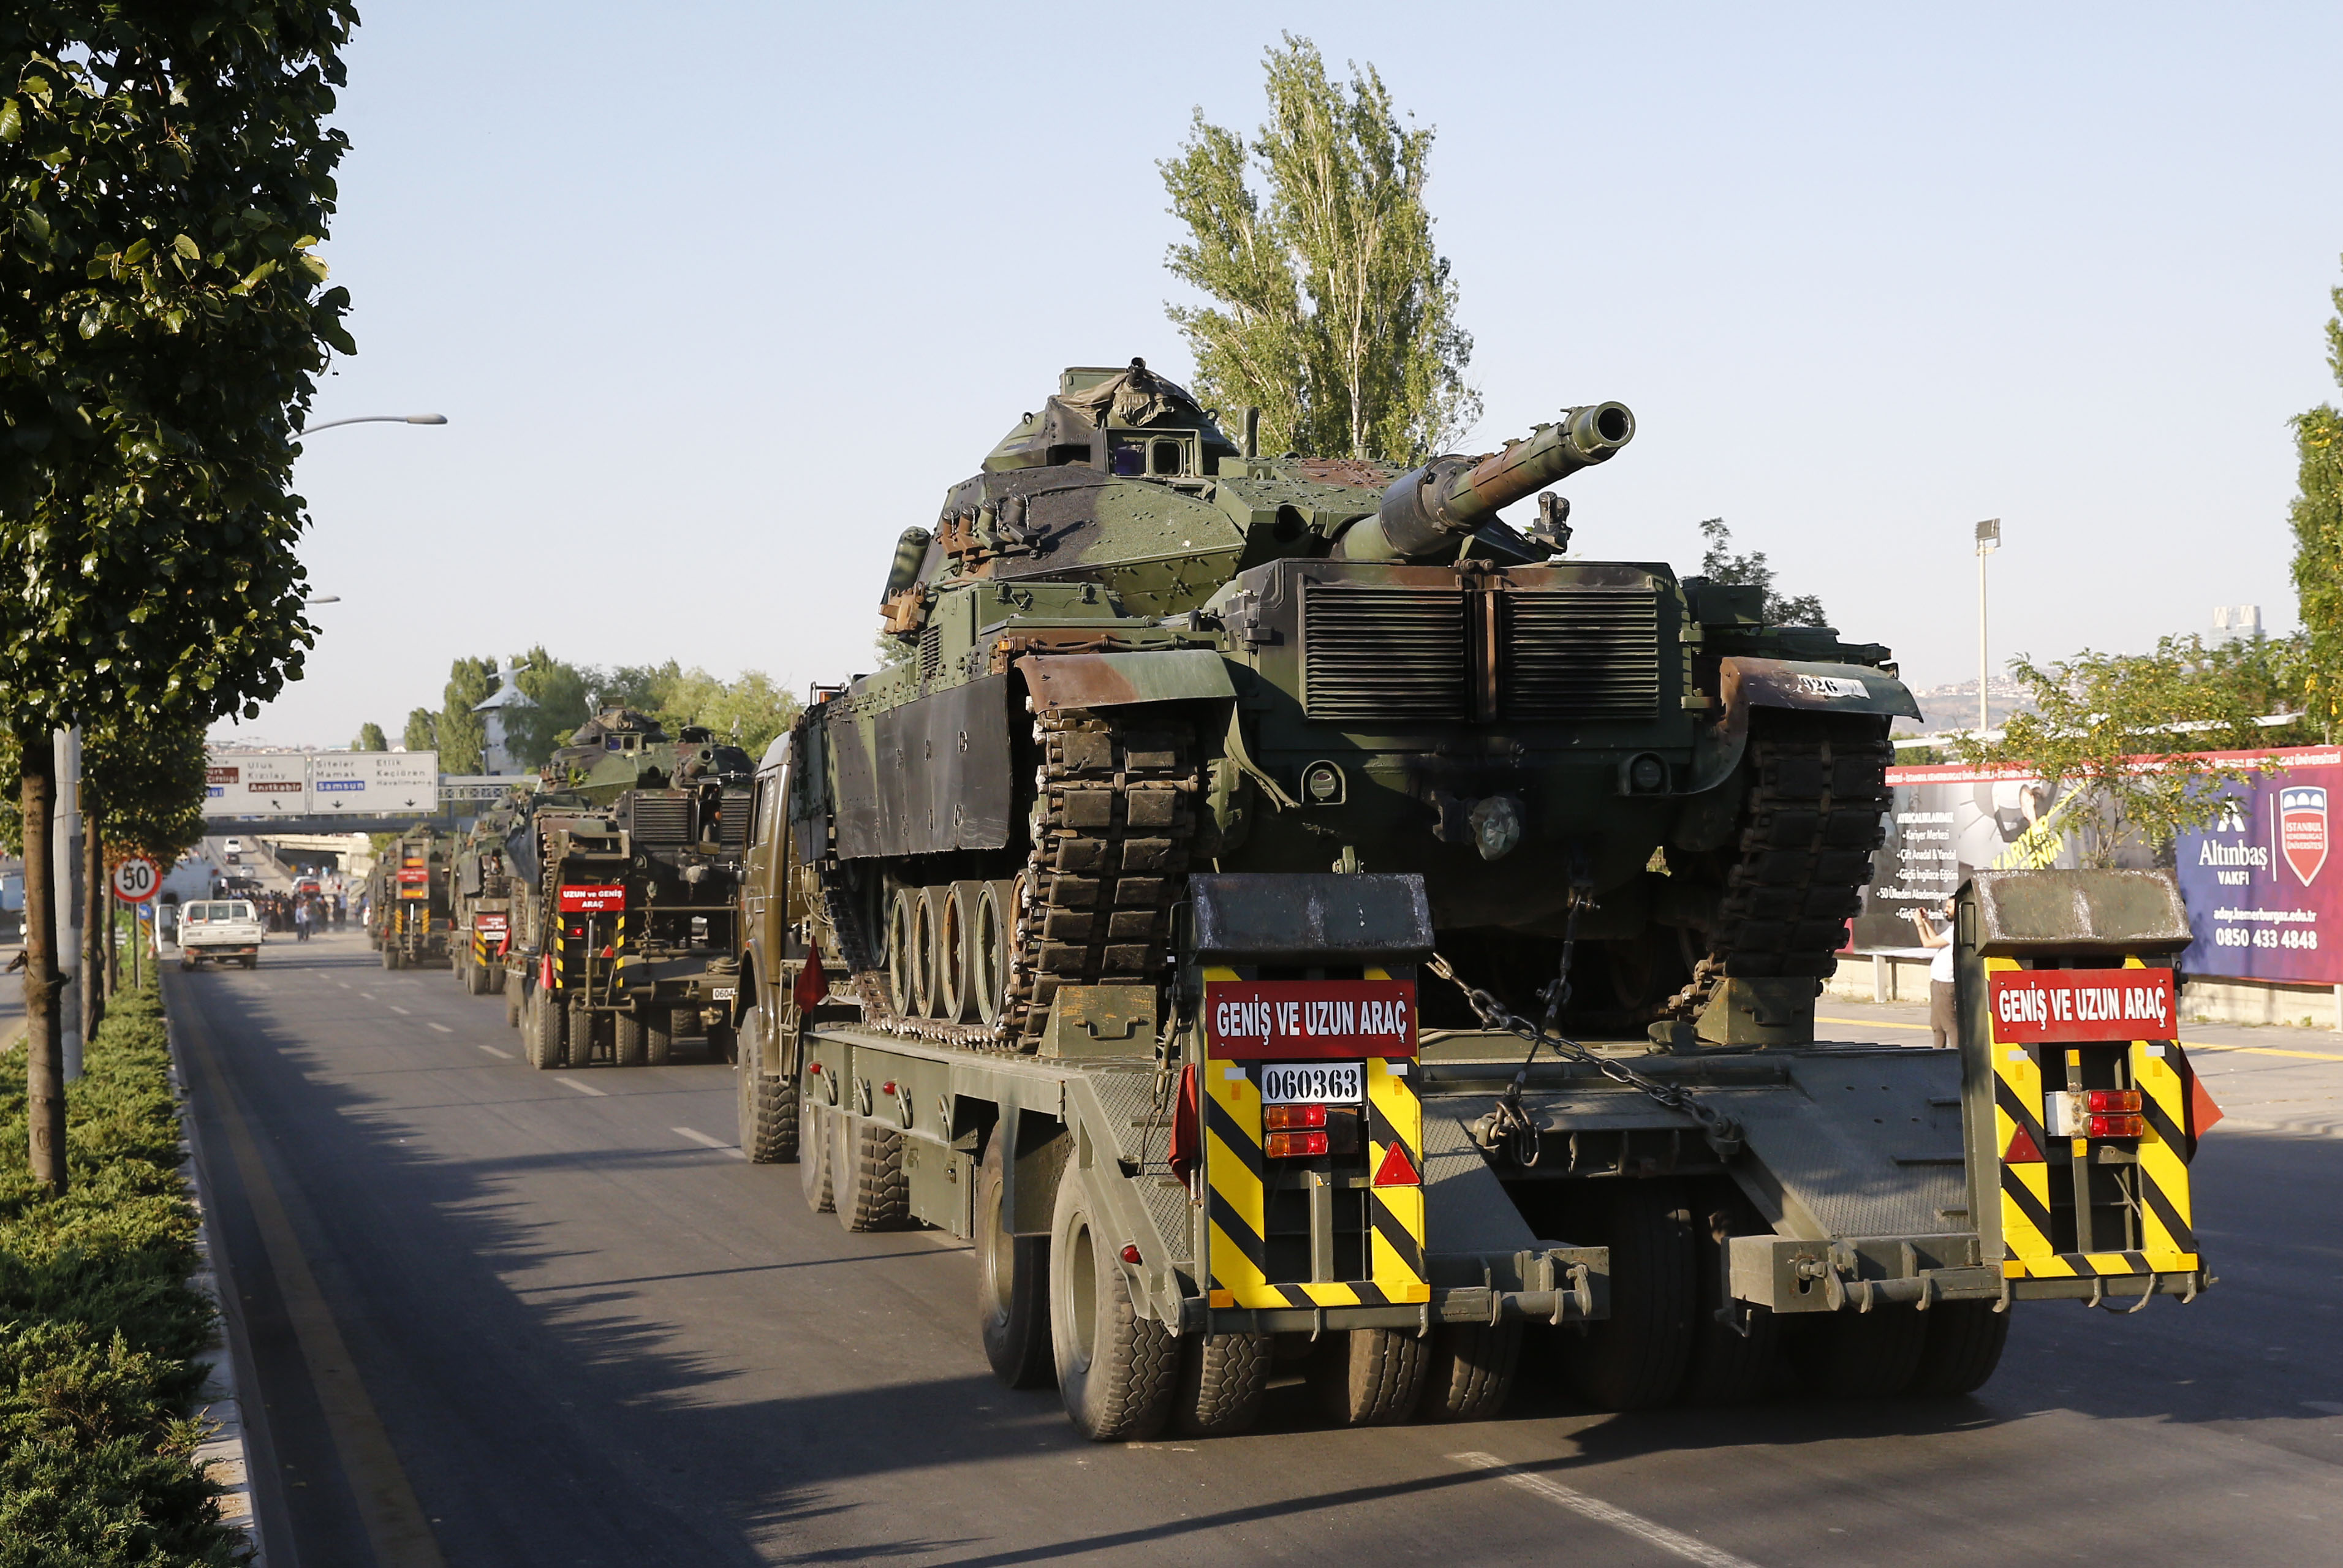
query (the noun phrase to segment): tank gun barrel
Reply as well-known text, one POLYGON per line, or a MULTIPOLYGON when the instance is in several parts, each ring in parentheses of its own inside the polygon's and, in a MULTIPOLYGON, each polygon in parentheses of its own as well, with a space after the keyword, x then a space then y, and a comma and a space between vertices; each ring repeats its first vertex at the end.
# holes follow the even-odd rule
POLYGON ((1477 529, 1504 507, 1584 468, 1607 460, 1633 438, 1635 420, 1624 403, 1606 402, 1564 410, 1559 419, 1483 458, 1443 457, 1403 474, 1386 489, 1375 518, 1362 520, 1343 534, 1337 553, 1353 559, 1403 559, 1453 549, 1455 538, 1477 529))

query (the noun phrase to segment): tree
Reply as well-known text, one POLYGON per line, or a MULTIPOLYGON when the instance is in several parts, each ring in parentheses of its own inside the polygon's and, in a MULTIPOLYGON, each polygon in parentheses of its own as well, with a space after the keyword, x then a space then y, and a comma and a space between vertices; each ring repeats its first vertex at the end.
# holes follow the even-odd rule
POLYGON ((438 716, 427 709, 417 708, 411 710, 405 724, 402 741, 405 749, 411 752, 434 751, 437 749, 437 728, 438 716))
POLYGON ((98 726, 85 730, 83 750, 83 807, 85 819, 102 823, 111 859, 143 853, 166 868, 205 837, 204 808, 207 787, 207 747, 204 730, 186 723, 141 723, 98 726))
MULTIPOLYGON (((2289 508, 2296 545, 2292 571, 2298 592, 2298 613, 2308 641, 2303 696, 2329 739, 2343 710, 2343 416, 2330 404, 2323 403, 2293 419, 2298 450, 2299 492, 2289 508)), ((2339 314, 2327 322, 2328 364, 2338 384, 2343 384, 2343 286, 2330 289, 2330 300, 2339 314)))
MULTIPOLYGON (((335 206, 333 172, 347 141, 325 126, 355 14, 346 0, 245 0, 226 9, 110 0, 23 0, 0 14, 0 715, 19 741, 24 819, 46 821, 55 795, 50 732, 77 720, 165 716, 203 725, 277 695, 315 636, 300 611, 307 580, 292 548, 307 519, 290 482, 297 433, 329 350, 355 352, 340 321, 349 301, 313 253, 335 206)), ((47 837, 26 835, 26 1011, 32 1037, 28 1091, 32 1171, 48 1187, 65 1185, 64 1102, 47 837)))
POLYGON ((387 752, 388 749, 387 739, 380 726, 371 721, 363 722, 351 748, 354 751, 371 752, 387 752))
POLYGON ((1740 555, 1732 554, 1732 534, 1723 518, 1705 519, 1699 525, 1705 545, 1700 575, 1723 585, 1759 587, 1764 595, 1761 620, 1767 625, 1822 627, 1827 624, 1819 598, 1812 595, 1784 597, 1775 587, 1775 575, 1764 551, 1740 555))
POLYGON ((761 671, 747 670, 729 684, 697 667, 687 669, 670 659, 662 665, 625 667, 584 672, 593 688, 595 708, 627 707, 656 719, 670 736, 688 725, 705 726, 722 740, 758 755, 797 717, 801 706, 761 671))
POLYGON ((441 771, 451 774, 479 774, 484 766, 485 719, 472 710, 496 689, 497 661, 493 658, 459 657, 453 660, 434 730, 441 771))
POLYGON ((1480 397, 1463 379, 1473 341, 1456 321, 1457 296, 1447 260, 1436 254, 1423 196, 1433 130, 1402 123, 1377 70, 1353 65, 1348 95, 1331 82, 1315 45, 1290 35, 1263 58, 1270 115, 1252 146, 1196 111, 1180 156, 1158 164, 1176 216, 1191 236, 1168 252, 1169 270, 1217 303, 1201 307, 1166 306, 1195 355, 1198 397, 1226 407, 1259 406, 1267 449, 1413 462, 1440 450, 1479 420, 1480 397))
POLYGON ((2123 657, 2086 650, 2069 660, 2037 665, 2023 655, 2010 663, 2032 706, 2007 719, 2000 742, 1962 739, 1959 754, 1973 764, 2011 767, 2067 788, 2077 799, 2063 819, 2077 833, 2085 864, 2110 867, 2126 838, 2136 836, 2161 856, 2181 833, 2214 823, 2225 809, 2228 789, 2274 763, 2216 763, 2191 753, 2252 750, 2277 746, 2283 738, 2254 722, 2267 713, 2271 689, 2258 683, 2257 672, 2268 673, 2266 650, 2248 646, 2208 647, 2192 636, 2163 638, 2150 654, 2123 657))
POLYGON ((558 747, 593 714, 587 671, 552 657, 541 645, 515 658, 522 668, 517 678, 519 688, 537 706, 508 713, 507 747, 517 761, 528 768, 542 767, 558 747))

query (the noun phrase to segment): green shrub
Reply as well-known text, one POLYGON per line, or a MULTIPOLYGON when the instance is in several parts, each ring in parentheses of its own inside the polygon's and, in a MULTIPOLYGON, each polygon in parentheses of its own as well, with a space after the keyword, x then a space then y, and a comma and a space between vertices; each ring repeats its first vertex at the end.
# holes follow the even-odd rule
POLYGON ((197 1265, 196 1216, 176 1168, 178 1135, 160 1006, 152 990, 119 995, 85 1055, 85 1075, 69 1091, 69 1192, 49 1197, 29 1176, 25 1050, 0 1059, 0 1568, 160 1568, 166 1564, 236 1563, 236 1539, 217 1522, 217 1487, 197 1473, 191 1457, 203 1434, 189 1408, 202 1380, 194 1361, 211 1335, 213 1304, 185 1283, 197 1265))

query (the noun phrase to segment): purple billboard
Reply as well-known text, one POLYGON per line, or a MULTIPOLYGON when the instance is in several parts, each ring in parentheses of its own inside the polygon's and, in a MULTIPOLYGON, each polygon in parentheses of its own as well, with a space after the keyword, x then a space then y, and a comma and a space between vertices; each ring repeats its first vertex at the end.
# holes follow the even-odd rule
MULTIPOLYGON (((2182 835, 2176 847, 2177 868, 2196 939, 2179 963, 2190 974, 2330 985, 2343 980, 2343 863, 2331 854, 2330 804, 2343 805, 2343 749, 2323 747, 2283 749, 2268 755, 2279 764, 2277 772, 2255 771, 2242 786, 2230 788, 2230 809, 2213 827, 2182 835)), ((2262 753, 2214 753, 2211 759, 2227 762, 2261 762, 2262 753)))

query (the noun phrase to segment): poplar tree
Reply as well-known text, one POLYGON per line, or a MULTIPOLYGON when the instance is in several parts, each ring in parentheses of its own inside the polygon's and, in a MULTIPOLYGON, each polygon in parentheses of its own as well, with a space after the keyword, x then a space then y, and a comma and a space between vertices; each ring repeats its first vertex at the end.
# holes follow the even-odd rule
POLYGON ((1333 84, 1314 43, 1289 35, 1264 56, 1269 116, 1252 144, 1196 112, 1180 156, 1158 164, 1176 216, 1191 236, 1168 252, 1169 270, 1215 302, 1204 307, 1167 306, 1195 356, 1197 396, 1224 410, 1260 407, 1265 450, 1414 463, 1444 448, 1479 420, 1480 397, 1463 379, 1473 341, 1457 321, 1457 293, 1447 259, 1436 254, 1424 194, 1433 130, 1403 123, 1377 70, 1353 64, 1347 90, 1333 84))
MULTIPOLYGON (((2293 418, 2298 462, 2298 493, 2290 506, 2290 518, 2297 543, 2292 569, 2307 649, 2302 695, 2308 710, 2331 738, 2337 719, 2343 716, 2343 417, 2331 404, 2323 403, 2293 418)), ((2343 286, 2330 289, 2330 300, 2339 314, 2326 324, 2328 367, 2339 385, 2343 385, 2343 286)))

